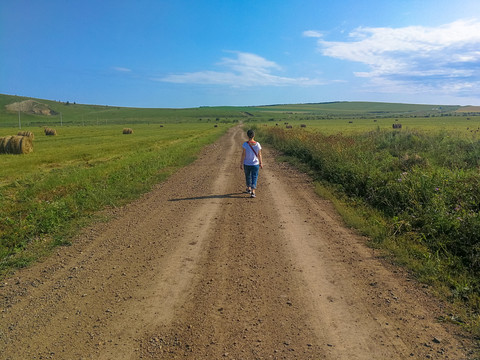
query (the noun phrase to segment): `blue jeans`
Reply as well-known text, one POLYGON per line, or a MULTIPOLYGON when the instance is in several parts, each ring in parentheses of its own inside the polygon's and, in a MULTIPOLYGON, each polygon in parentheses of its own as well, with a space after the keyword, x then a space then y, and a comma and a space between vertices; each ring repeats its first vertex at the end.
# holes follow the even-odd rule
POLYGON ((244 165, 244 169, 246 180, 246 184, 247 188, 249 187, 253 189, 256 189, 257 185, 257 181, 259 172, 259 165, 244 165))

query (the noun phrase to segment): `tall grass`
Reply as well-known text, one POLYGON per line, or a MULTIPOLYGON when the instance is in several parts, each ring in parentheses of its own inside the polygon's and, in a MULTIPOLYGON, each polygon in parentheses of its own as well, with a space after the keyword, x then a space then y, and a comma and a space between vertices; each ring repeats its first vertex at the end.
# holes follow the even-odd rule
POLYGON ((442 132, 437 133, 405 130, 400 131, 380 130, 362 134, 342 135, 325 135, 319 132, 309 132, 298 129, 287 130, 278 128, 259 127, 257 137, 309 165, 317 179, 332 185, 351 199, 355 199, 378 211, 386 221, 388 230, 373 240, 379 243, 394 243, 416 261, 411 263, 423 263, 422 267, 416 267, 418 275, 425 281, 442 283, 449 287, 451 299, 466 301, 474 312, 480 312, 480 176, 479 172, 480 158, 480 141, 456 136, 452 133, 442 132))

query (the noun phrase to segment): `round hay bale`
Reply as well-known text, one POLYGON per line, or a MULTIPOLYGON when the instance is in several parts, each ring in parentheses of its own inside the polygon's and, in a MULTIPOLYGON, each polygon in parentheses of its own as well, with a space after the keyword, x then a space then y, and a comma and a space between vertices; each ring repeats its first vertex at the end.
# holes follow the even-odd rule
POLYGON ((11 154, 27 154, 33 151, 33 143, 31 138, 26 136, 21 136, 15 135, 17 136, 8 136, 3 138, 0 142, 0 153, 11 154))
POLYGON ((32 140, 30 137, 24 136, 12 136, 9 143, 10 143, 10 150, 12 154, 25 154, 29 153, 33 151, 33 147, 32 140))
POLYGON ((21 144, 23 137, 24 136, 12 136, 9 141, 8 145, 8 149, 10 154, 19 154, 21 149, 21 144))
POLYGON ((0 153, 3 154, 8 154, 9 152, 7 149, 7 147, 9 143, 10 139, 13 136, 5 136, 0 138, 0 153))
POLYGON ((27 154, 33 152, 33 140, 32 138, 27 136, 23 136, 20 144, 21 154, 27 154))
POLYGON ((133 129, 129 128, 124 128, 123 130, 123 134, 133 134, 133 129))
POLYGON ((33 141, 34 139, 34 133, 30 131, 21 131, 16 134, 19 136, 25 136, 30 137, 33 141))
POLYGON ((57 135, 57 133, 55 129, 50 128, 46 128, 44 129, 45 135, 49 136, 53 136, 57 135))

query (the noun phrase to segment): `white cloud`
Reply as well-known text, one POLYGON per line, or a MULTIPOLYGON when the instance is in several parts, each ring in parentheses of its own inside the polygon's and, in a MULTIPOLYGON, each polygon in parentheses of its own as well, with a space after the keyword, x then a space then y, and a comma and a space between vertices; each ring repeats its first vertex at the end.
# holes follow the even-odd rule
MULTIPOLYGON (((320 52, 326 56, 344 60, 362 63, 368 67, 369 71, 361 71, 353 73, 358 77, 369 78, 371 86, 382 87, 384 91, 404 89, 422 91, 430 91, 449 92, 459 94, 479 90, 480 70, 480 21, 474 20, 461 20, 437 27, 412 26, 401 28, 381 28, 361 27, 350 33, 350 41, 327 41, 321 36, 317 41, 320 52)), ((307 31, 303 33, 312 36, 317 32, 307 31)))
POLYGON ((227 68, 227 71, 203 71, 169 75, 162 78, 153 79, 157 81, 176 83, 203 84, 227 85, 236 87, 245 86, 272 86, 295 85, 318 85, 323 83, 317 79, 284 77, 272 74, 273 71, 282 71, 282 67, 274 62, 252 53, 236 52, 230 51, 237 56, 233 58, 226 57, 221 59, 217 65, 227 68))
POLYGON ((311 30, 307 30, 309 31, 304 31, 302 35, 305 37, 322 38, 323 36, 323 34, 317 31, 311 30))
POLYGON ((120 72, 131 72, 132 70, 127 68, 121 67, 113 67, 114 70, 120 72))

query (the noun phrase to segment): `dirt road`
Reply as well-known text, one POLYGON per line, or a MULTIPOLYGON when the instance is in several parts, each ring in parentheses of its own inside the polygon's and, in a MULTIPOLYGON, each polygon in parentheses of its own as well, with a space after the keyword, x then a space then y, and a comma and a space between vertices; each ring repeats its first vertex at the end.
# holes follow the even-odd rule
POLYGON ((318 199, 308 178, 273 160, 273 153, 264 148, 265 169, 261 170, 257 198, 252 200, 244 193, 243 173, 239 168, 241 144, 245 139, 243 131, 235 127, 203 152, 198 160, 134 203, 113 211, 114 220, 87 229, 68 247, 60 248, 50 259, 18 273, 0 285, 0 359, 7 359, 373 359, 467 359, 467 344, 452 326, 435 321, 445 311, 428 296, 428 290, 376 258, 374 251, 364 245, 365 240, 344 227, 329 202, 318 199))

